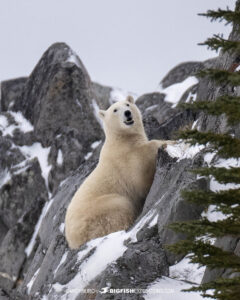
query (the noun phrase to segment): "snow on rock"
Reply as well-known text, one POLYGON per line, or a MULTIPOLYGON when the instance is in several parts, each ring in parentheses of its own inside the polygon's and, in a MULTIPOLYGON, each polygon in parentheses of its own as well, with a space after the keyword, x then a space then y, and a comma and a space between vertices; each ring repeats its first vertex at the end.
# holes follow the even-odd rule
MULTIPOLYGON (((93 150, 97 148, 101 142, 101 140, 97 141, 96 141, 91 144, 91 149, 93 149, 93 150)), ((91 151, 87 153, 84 157, 85 160, 88 160, 93 154, 93 152, 91 151)))
POLYGON ((228 168, 235 167, 240 167, 240 159, 233 158, 225 159, 220 158, 215 165, 215 167, 224 167, 230 169, 228 168))
POLYGON ((75 299, 76 295, 93 279, 105 269, 107 265, 111 263, 121 256, 127 248, 123 243, 127 235, 125 231, 119 231, 110 234, 104 237, 95 239, 87 243, 87 248, 79 252, 78 257, 79 263, 85 255, 92 249, 96 247, 95 252, 86 260, 81 264, 79 270, 76 275, 71 281, 64 285, 57 283, 53 284, 52 288, 57 292, 63 291, 64 289, 64 294, 69 297, 66 299, 75 299), (102 255, 104 252, 104 257, 102 255))
POLYGON ((218 221, 223 220, 229 217, 230 216, 226 215, 219 211, 216 211, 216 206, 214 205, 210 205, 207 210, 208 211, 204 211, 201 215, 203 216, 201 217, 206 217, 210 222, 214 222, 218 221))
POLYGON ((21 151, 28 159, 32 159, 36 157, 37 157, 41 168, 43 178, 44 178, 47 189, 48 189, 48 176, 52 166, 48 164, 48 156, 50 151, 50 147, 46 148, 42 147, 43 146, 39 143, 34 143, 33 145, 29 146, 20 146, 18 147, 21 151))
POLYGON ((197 97, 197 93, 194 93, 190 92, 186 100, 186 103, 191 103, 195 101, 197 97))
POLYGON ((11 176, 8 170, 7 169, 3 170, 0 174, 0 188, 4 185, 10 180, 11 180, 11 176))
POLYGON ((199 292, 184 292, 181 290, 185 289, 192 288, 192 284, 182 281, 174 279, 173 279, 163 276, 162 278, 157 280, 148 287, 148 290, 145 296, 144 295, 145 300, 197 300, 210 299, 208 298, 203 298, 200 294, 199 292))
POLYGON ((207 164, 209 167, 211 165, 212 161, 214 158, 216 154, 216 152, 209 152, 205 154, 204 159, 204 160, 207 164))
POLYGON ((110 94, 110 98, 109 100, 110 104, 112 104, 119 101, 123 101, 126 100, 127 96, 131 96, 135 99, 138 98, 138 95, 134 93, 123 90, 119 88, 113 88, 113 89, 110 94))
POLYGON ((178 162, 179 161, 186 158, 191 159, 198 153, 206 147, 203 145, 196 144, 191 146, 190 144, 182 142, 180 142, 173 145, 168 145, 166 150, 171 157, 175 157, 178 158, 178 162))
POLYGON ((98 122, 102 128, 103 130, 103 123, 100 117, 99 116, 99 111, 100 109, 95 99, 92 99, 92 105, 95 117, 98 122))
POLYGON ((150 111, 155 110, 158 106, 158 104, 157 104, 147 107, 145 111, 150 111))
POLYGON ((53 198, 46 203, 45 204, 43 208, 40 216, 36 225, 35 226, 34 232, 30 241, 28 245, 25 249, 25 252, 28 257, 31 253, 34 247, 38 233, 42 223, 43 219, 47 213, 52 204, 54 200, 54 198, 53 198))
MULTIPOLYGON (((174 84, 164 89, 163 89, 161 85, 159 87, 157 91, 166 95, 165 97, 165 101, 172 103, 174 108, 178 103, 183 95, 188 89, 194 85, 198 84, 199 81, 198 80, 195 76, 190 76, 183 81, 179 83, 174 84)), ((194 97, 195 100, 196 98, 197 97, 192 94, 192 95, 188 97, 194 97)), ((189 100, 190 102, 190 98, 188 98, 189 100)))
POLYGON ((56 269, 55 268, 54 275, 55 275, 60 267, 66 260, 68 253, 69 252, 65 252, 61 259, 61 260, 59 264, 56 269))
POLYGON ((192 130, 195 129, 199 130, 198 125, 197 127, 198 119, 195 121, 194 121, 191 128, 192 130))
POLYGON ((0 118, 0 131, 2 131, 2 135, 5 136, 9 135, 12 136, 15 129, 18 129, 24 133, 32 131, 34 129, 31 123, 26 119, 24 117, 21 112, 14 112, 10 111, 9 114, 13 117, 16 124, 13 124, 9 125, 9 122, 6 116, 1 115, 0 118))
POLYGON ((69 56, 67 60, 67 62, 70 62, 76 65, 77 67, 82 68, 81 63, 77 55, 73 50, 69 49, 69 56))
POLYGON ((57 160, 57 164, 61 166, 63 163, 63 154, 61 149, 58 150, 57 160))
POLYGON ((54 284, 51 289, 55 290, 56 292, 60 292, 64 291, 64 293, 67 297, 67 299, 75 299, 77 294, 84 288, 98 275, 110 264, 118 259, 124 253, 127 248, 124 244, 124 241, 129 239, 133 242, 136 242, 136 235, 139 230, 148 222, 148 226, 153 226, 156 221, 156 216, 155 218, 156 210, 151 210, 128 232, 124 231, 120 231, 112 233, 106 236, 95 239, 90 241, 86 244, 86 248, 78 253, 78 262, 82 261, 82 260, 92 249, 96 249, 94 253, 82 262, 76 275, 71 281, 64 285, 59 284, 58 282, 54 284))
POLYGON ((84 157, 85 160, 87 160, 92 156, 93 152, 88 152, 84 157))
POLYGON ((27 285, 27 293, 29 294, 33 284, 40 270, 40 268, 38 268, 31 279, 27 285))
POLYGON ((76 99, 77 106, 79 106, 82 111, 82 105, 79 100, 80 99, 76 99))
POLYGON ((91 148, 94 149, 95 149, 100 145, 101 141, 101 140, 97 141, 96 141, 91 144, 91 148))
POLYGON ((170 272, 169 276, 174 279, 183 280, 200 284, 202 280, 206 267, 200 267, 199 264, 191 263, 190 264, 190 260, 186 255, 181 261, 176 264, 172 266, 170 266, 170 272))
POLYGON ((12 115, 15 120, 15 121, 18 125, 17 127, 21 130, 19 131, 25 132, 23 133, 29 132, 34 130, 34 128, 30 122, 25 118, 21 112, 16 112, 10 111, 9 113, 12 115))
POLYGON ((240 71, 240 66, 239 64, 235 70, 235 72, 236 72, 240 71))
POLYGON ((3 131, 8 125, 8 121, 6 116, 2 115, 0 115, 0 130, 3 131))
POLYGON ((65 223, 61 223, 61 225, 59 227, 60 232, 63 233, 64 233, 65 225, 65 223))

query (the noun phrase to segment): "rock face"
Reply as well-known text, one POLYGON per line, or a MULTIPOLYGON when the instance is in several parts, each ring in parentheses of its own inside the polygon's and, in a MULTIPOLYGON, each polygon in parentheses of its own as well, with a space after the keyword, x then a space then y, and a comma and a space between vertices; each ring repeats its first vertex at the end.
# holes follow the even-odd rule
MULTIPOLYGON (((127 232, 117 232, 92 241, 73 251, 68 248, 64 235, 64 221, 66 209, 75 192, 97 163, 104 135, 96 114, 97 107, 107 109, 112 100, 112 88, 92 82, 83 64, 74 52, 63 42, 51 46, 45 53, 29 77, 2 82, 2 91, 0 119, 0 299, 144 299, 143 294, 129 293, 112 294, 112 289, 145 289, 152 283, 163 276, 169 276, 169 267, 183 258, 166 251, 165 246, 185 238, 185 236, 172 231, 166 226, 172 222, 196 219, 200 218, 203 208, 186 203, 181 196, 181 190, 196 188, 209 189, 209 184, 206 179, 196 177, 190 170, 205 164, 205 150, 201 148, 196 149, 182 144, 159 150, 156 172, 153 183, 145 202, 142 213, 127 232)), ((165 100, 165 93, 154 92, 140 96, 137 100, 137 104, 143 115, 144 126, 150 139, 171 139, 176 137, 176 131, 188 127, 197 126, 202 130, 226 131, 232 130, 239 135, 239 128, 228 129, 223 117, 215 118, 180 110, 165 100)), ((161 82, 163 88, 181 82, 202 68, 220 64, 227 69, 233 65, 236 58, 225 55, 219 58, 204 62, 192 62, 181 64, 170 71, 161 82)), ((189 101, 191 95, 197 95, 197 100, 206 99, 213 100, 224 90, 201 78, 198 84, 187 89, 180 98, 180 102, 189 101)), ((239 242, 234 239, 216 241, 221 245, 239 254, 239 242)), ((224 273, 224 269, 217 272, 207 270, 204 276, 204 282, 224 273)), ((232 37, 239 39, 233 31, 232 37)), ((240 93, 237 88, 234 93, 240 93)))

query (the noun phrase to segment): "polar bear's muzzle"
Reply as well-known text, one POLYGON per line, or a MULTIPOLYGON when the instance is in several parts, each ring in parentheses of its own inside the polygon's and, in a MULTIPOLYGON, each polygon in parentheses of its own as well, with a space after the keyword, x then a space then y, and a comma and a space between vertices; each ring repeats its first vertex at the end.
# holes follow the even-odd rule
POLYGON ((132 114, 130 110, 126 110, 124 113, 124 116, 126 120, 123 122, 127 125, 131 125, 135 122, 134 121, 132 117, 132 114))

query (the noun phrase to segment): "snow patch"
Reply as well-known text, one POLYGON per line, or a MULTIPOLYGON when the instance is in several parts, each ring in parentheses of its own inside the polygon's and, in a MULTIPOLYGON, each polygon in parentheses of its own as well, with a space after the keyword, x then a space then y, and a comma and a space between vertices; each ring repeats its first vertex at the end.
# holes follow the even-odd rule
POLYGON ((79 263, 83 260, 76 275, 71 281, 64 285, 62 285, 59 283, 55 283, 52 287, 56 292, 60 292, 64 291, 64 294, 67 295, 67 299, 71 300, 75 299, 77 294, 84 288, 88 285, 88 283, 104 270, 107 266, 117 260, 124 253, 127 248, 124 244, 124 241, 129 239, 133 242, 135 242, 137 232, 147 223, 151 224, 157 220, 153 217, 157 211, 153 210, 147 213, 131 230, 127 232, 123 231, 114 232, 104 237, 101 237, 90 241, 86 244, 86 248, 78 253, 78 261, 79 263), (95 248, 95 252, 89 257, 83 261, 84 256, 86 255, 95 248))
POLYGON ((43 220, 43 219, 48 211, 53 202, 54 198, 53 197, 50 201, 46 202, 43 208, 40 216, 36 225, 35 226, 34 232, 30 241, 28 245, 25 249, 25 252, 28 257, 31 253, 34 247, 36 240, 37 235, 38 233, 43 220))
POLYGON ((61 223, 61 226, 60 224, 59 228, 60 231, 63 235, 65 227, 65 223, 61 223))
POLYGON ((91 144, 91 148, 94 149, 95 149, 100 145, 101 141, 101 140, 97 141, 96 141, 91 144))
POLYGON ((57 160, 57 164, 61 166, 63 163, 63 154, 61 149, 58 150, 57 160))
POLYGON ((147 107, 145 111, 151 111, 158 107, 158 105, 157 104, 147 107))
MULTIPOLYGON (((181 281, 163 276, 162 278, 157 280, 149 286, 148 287, 148 291, 146 295, 144 296, 145 300, 203 300, 203 299, 199 292, 184 292, 181 290, 185 289, 192 288, 192 284, 191 284, 181 281)), ((208 298, 203 298, 206 299, 210 299, 208 298)))
POLYGON ((92 99, 92 104, 95 117, 98 122, 102 128, 103 130, 103 123, 100 117, 99 116, 99 111, 100 109, 95 99, 92 99))
POLYGON ((67 62, 70 62, 76 65, 77 67, 82 68, 82 66, 80 60, 75 52, 71 50, 69 50, 69 56, 67 60, 67 62))
POLYGON ((206 162, 208 166, 210 166, 214 157, 215 157, 216 153, 217 152, 209 152, 205 154, 204 158, 204 162, 206 162))
POLYGON ((152 227, 156 225, 158 220, 158 214, 156 214, 148 225, 148 227, 152 227))
POLYGON ((134 99, 138 98, 138 95, 134 93, 123 90, 119 88, 113 88, 110 94, 110 100, 109 98, 110 105, 116 102, 121 101, 125 101, 127 97, 128 96, 132 96, 134 99))
POLYGON ((222 220, 223 220, 229 217, 230 216, 226 215, 219 211, 216 211, 216 206, 214 205, 210 205, 207 210, 208 211, 203 211, 201 215, 202 217, 206 217, 210 222, 216 222, 222 220))
POLYGON ((54 275, 55 275, 60 267, 66 260, 68 253, 69 252, 65 252, 62 257, 60 262, 56 269, 55 268, 54 275))
POLYGON ((78 253, 78 262, 80 262, 85 255, 92 249, 96 247, 95 252, 86 260, 84 260, 80 266, 80 268, 75 277, 69 282, 65 286, 58 283, 53 284, 52 288, 57 292, 64 290, 64 294, 68 296, 67 300, 68 299, 75 299, 76 296, 88 283, 105 269, 107 265, 111 263, 121 256, 126 249, 123 243, 126 238, 127 234, 123 231, 119 231, 110 234, 104 237, 95 239, 87 243, 87 248, 82 251, 78 253))
POLYGON ((38 158, 39 163, 41 168, 43 178, 44 178, 47 189, 48 191, 48 179, 49 173, 52 167, 52 166, 48 164, 48 156, 50 152, 50 147, 46 148, 42 147, 43 146, 39 143, 34 143, 33 145, 29 146, 20 146, 18 147, 25 156, 29 159, 38 158))
POLYGON ((79 100, 80 99, 76 99, 76 103, 80 108, 82 111, 82 106, 79 100))
POLYGON ((192 130, 195 129, 199 130, 198 125, 197 127, 198 120, 197 120, 195 121, 194 121, 191 128, 192 130))
POLYGON ((179 161, 183 159, 191 159, 198 153, 206 147, 203 145, 196 144, 191 146, 190 144, 182 142, 181 142, 173 145, 168 145, 166 149, 168 153, 171 157, 175 157, 178 158, 178 162, 179 161))
POLYGON ((10 179, 11 181, 11 175, 7 169, 3 170, 0 174, 0 188, 6 184, 10 179))
POLYGON ((194 93, 190 92, 185 102, 187 103, 191 103, 195 101, 197 97, 197 93, 194 93))
POLYGON ((170 266, 170 277, 176 279, 180 280, 184 280, 192 282, 199 284, 201 283, 206 267, 202 267, 198 264, 192 264, 190 259, 186 255, 181 261, 176 264, 172 266, 170 266))
POLYGON ((2 115, 0 117, 0 130, 2 131, 2 135, 4 136, 8 135, 13 136, 13 133, 15 129, 18 129, 24 133, 26 133, 32 131, 34 129, 31 123, 26 119, 24 117, 21 112, 14 112, 10 111, 9 113, 14 119, 17 124, 18 125, 13 124, 9 125, 9 123, 7 117, 2 115))
POLYGON ((87 160, 92 156, 93 152, 88 152, 84 157, 85 160, 87 160))
POLYGON ((0 130, 3 131, 8 125, 8 120, 6 116, 2 115, 0 115, 0 130))
POLYGON ((34 128, 30 122, 25 118, 21 112, 16 112, 10 111, 9 113, 12 115, 15 121, 18 125, 17 127, 24 133, 33 131, 34 129, 34 128))
POLYGON ((31 279, 27 285, 27 293, 29 294, 33 284, 40 270, 40 268, 38 268, 31 279))
MULTIPOLYGON (((178 103, 183 95, 188 89, 194 85, 198 84, 199 81, 198 80, 195 76, 190 76, 183 81, 179 83, 174 84, 164 89, 163 89, 161 85, 159 87, 157 91, 161 93, 166 95, 164 100, 168 102, 173 103, 173 106, 171 107, 175 107, 178 103)), ((193 97, 195 95, 191 94, 193 95, 188 97, 190 99, 189 97, 193 97)))

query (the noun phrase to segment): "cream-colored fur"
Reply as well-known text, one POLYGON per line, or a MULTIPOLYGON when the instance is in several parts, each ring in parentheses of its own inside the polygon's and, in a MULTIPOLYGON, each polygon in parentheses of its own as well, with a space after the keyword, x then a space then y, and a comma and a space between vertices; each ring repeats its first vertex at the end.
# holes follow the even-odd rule
POLYGON ((118 102, 109 107, 107 111, 100 111, 100 116, 103 121, 106 139, 101 151, 99 162, 96 168, 86 179, 74 196, 67 210, 65 222, 66 226, 66 238, 70 248, 77 248, 84 243, 92 239, 106 235, 112 232, 127 229, 133 222, 141 211, 145 198, 151 186, 153 180, 156 164, 156 158, 159 147, 174 143, 171 141, 160 141, 156 140, 148 141, 143 126, 141 114, 134 102, 133 97, 128 97, 126 101, 118 102), (126 124, 127 120, 124 114, 125 110, 130 110, 134 123, 132 124, 126 124))

